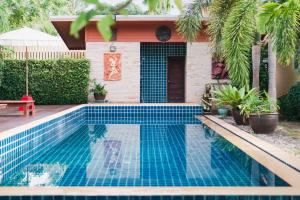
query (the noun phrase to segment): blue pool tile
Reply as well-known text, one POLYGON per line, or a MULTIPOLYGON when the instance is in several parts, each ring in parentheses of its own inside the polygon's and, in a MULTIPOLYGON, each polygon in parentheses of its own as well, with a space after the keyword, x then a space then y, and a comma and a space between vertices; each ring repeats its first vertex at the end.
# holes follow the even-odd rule
MULTIPOLYGON (((37 184, 38 186, 156 186, 268 186, 258 177, 254 177, 251 172, 251 165, 257 165, 258 173, 264 177, 268 170, 220 136, 201 124, 194 116, 202 113, 202 106, 88 106, 37 126, 1 142, 1 165, 3 173, 1 185, 10 186, 20 185, 24 186, 37 184), (31 181, 44 174, 50 174, 50 178, 43 182, 38 183, 31 181)), ((286 183, 274 175, 276 181, 268 184, 286 186, 286 183)))

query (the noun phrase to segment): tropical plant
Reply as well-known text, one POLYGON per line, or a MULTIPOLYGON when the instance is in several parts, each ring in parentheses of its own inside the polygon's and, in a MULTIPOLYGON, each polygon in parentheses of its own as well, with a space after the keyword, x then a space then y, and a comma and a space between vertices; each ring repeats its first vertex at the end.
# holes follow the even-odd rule
POLYGON ((275 2, 269 2, 263 5, 261 12, 259 16, 259 28, 262 33, 266 33, 270 35, 270 40, 274 46, 273 49, 275 50, 278 61, 281 64, 285 65, 289 65, 296 51, 297 38, 299 37, 300 9, 300 0, 286 0, 281 3, 275 2))
POLYGON ((275 102, 276 98, 276 65, 277 59, 280 64, 285 65, 289 65, 294 55, 295 55, 297 42, 299 42, 300 8, 300 0, 285 0, 278 2, 269 2, 263 5, 261 11, 259 15, 259 28, 262 33, 269 35, 269 88, 269 95, 275 102))
MULTIPOLYGON (((213 0, 209 8, 209 22, 208 31, 212 45, 212 49, 215 57, 221 60, 225 58, 226 64, 226 68, 228 69, 230 78, 233 82, 233 84, 239 87, 247 86, 249 81, 249 58, 251 54, 251 45, 258 45, 256 49, 258 49, 253 56, 255 68, 254 73, 259 74, 259 67, 260 49, 260 37, 256 37, 256 18, 259 6, 259 1, 255 0, 213 0)), ((201 22, 194 20, 192 21, 192 25, 188 26, 183 22, 189 22, 190 19, 200 18, 191 11, 197 10, 201 12, 197 3, 194 7, 191 5, 180 17, 177 24, 178 24, 177 30, 189 41, 193 41, 197 35, 201 26, 201 22)), ((198 0, 197 2, 204 6, 206 5, 204 1, 198 0)), ((260 81, 256 78, 252 80, 259 82, 260 81)), ((258 77, 256 74, 254 77, 258 77)))
POLYGON ((210 22, 208 27, 208 31, 212 45, 212 49, 218 59, 222 59, 223 58, 222 47, 221 42, 222 44, 222 34, 224 25, 233 5, 234 1, 236 0, 213 0, 209 8, 209 12, 210 22))
POLYGON ((103 85, 99 83, 96 83, 98 82, 94 79, 93 78, 91 85, 92 86, 90 90, 90 92, 94 94, 101 95, 105 96, 107 94, 107 90, 105 89, 105 85, 103 85))
POLYGON ((233 108, 237 108, 246 101, 249 97, 250 96, 256 94, 255 89, 251 89, 250 91, 247 91, 245 87, 240 88, 242 89, 237 89, 237 88, 230 85, 226 86, 225 86, 219 90, 215 91, 214 90, 215 96, 215 100, 218 106, 219 105, 228 105, 232 107, 233 108))
POLYGON ((254 93, 252 94, 251 94, 245 102, 239 106, 243 115, 248 116, 251 114, 261 115, 262 114, 276 113, 277 112, 279 107, 278 106, 268 95, 269 94, 265 93, 262 95, 258 95, 254 93))
POLYGON ((211 0, 197 0, 192 3, 191 3, 186 7, 184 11, 178 19, 176 23, 177 25, 177 32, 186 38, 189 42, 193 42, 197 37, 199 32, 202 27, 202 26, 201 22, 204 16, 203 15, 203 9, 208 7, 209 3, 210 5, 211 0))
POLYGON ((233 83, 239 87, 245 86, 249 84, 249 59, 251 51, 251 47, 255 40, 256 27, 255 20, 258 8, 258 4, 256 0, 238 0, 234 2, 230 12, 224 24, 222 38, 222 51, 225 58, 227 68, 229 72, 229 76, 233 83))

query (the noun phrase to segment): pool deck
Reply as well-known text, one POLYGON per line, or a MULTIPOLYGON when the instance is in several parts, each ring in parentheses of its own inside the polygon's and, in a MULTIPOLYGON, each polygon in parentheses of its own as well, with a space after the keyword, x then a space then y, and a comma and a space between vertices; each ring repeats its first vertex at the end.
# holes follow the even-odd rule
MULTIPOLYGON (((161 196, 168 195, 174 196, 189 195, 266 195, 270 196, 281 195, 297 196, 300 195, 300 160, 289 154, 260 139, 237 128, 213 116, 198 116, 197 118, 209 127, 217 132, 226 139, 238 147, 277 175, 291 185, 290 187, 0 187, 0 196, 11 195, 13 194, 19 196, 38 195, 80 196, 129 196, 150 196, 157 195, 161 196)), ((75 110, 85 105, 76 106, 71 106, 44 106, 39 107, 35 116, 31 117, 17 116, 10 118, 7 115, 2 121, 0 116, 1 131, 7 129, 14 128, 14 131, 7 131, 3 132, 3 137, 5 132, 10 132, 7 134, 12 134, 22 128, 27 128, 35 125, 45 120, 48 120, 75 110), (1 126, 3 121, 5 126, 1 126)), ((119 104, 105 104, 108 105, 121 105, 119 104)), ((97 106, 97 104, 88 104, 97 106)), ((134 104, 137 105, 144 105, 142 104, 134 104)), ((190 104, 182 104, 185 105, 192 105, 190 104)))
POLYGON ((75 106, 77 105, 36 105, 36 111, 35 115, 31 116, 25 116, 19 111, 18 111, 16 107, 1 109, 0 112, 0 133, 6 130, 10 129, 29 123, 48 116, 62 111, 70 108, 75 106))

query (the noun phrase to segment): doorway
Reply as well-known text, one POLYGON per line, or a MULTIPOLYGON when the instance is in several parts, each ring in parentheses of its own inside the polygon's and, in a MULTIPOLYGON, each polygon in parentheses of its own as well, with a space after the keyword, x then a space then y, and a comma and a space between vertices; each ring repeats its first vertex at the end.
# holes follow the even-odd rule
POLYGON ((181 103, 185 102, 185 56, 170 56, 172 57, 168 57, 167 66, 167 94, 168 102, 171 103, 181 103))

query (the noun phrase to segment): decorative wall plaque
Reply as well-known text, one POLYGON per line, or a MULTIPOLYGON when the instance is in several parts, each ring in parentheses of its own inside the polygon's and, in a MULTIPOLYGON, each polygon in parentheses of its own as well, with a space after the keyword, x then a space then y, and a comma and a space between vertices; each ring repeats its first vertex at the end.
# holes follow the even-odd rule
POLYGON ((107 81, 114 81, 121 80, 121 54, 119 53, 104 53, 104 80, 107 81))
POLYGON ((164 42, 168 41, 171 37, 171 31, 169 27, 165 26, 161 26, 157 28, 155 33, 158 40, 164 42))

